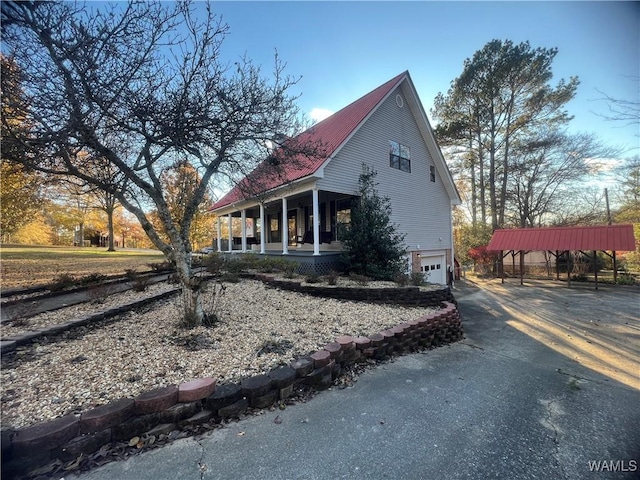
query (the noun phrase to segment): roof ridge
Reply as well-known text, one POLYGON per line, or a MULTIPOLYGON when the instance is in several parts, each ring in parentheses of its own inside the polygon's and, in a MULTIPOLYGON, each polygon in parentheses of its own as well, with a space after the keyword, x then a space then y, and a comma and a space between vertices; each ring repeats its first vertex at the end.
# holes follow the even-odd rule
MULTIPOLYGON (((409 76, 408 69, 370 91, 328 117, 310 127, 292 138, 311 143, 321 142, 325 148, 323 158, 316 158, 311 161, 293 162, 286 170, 283 176, 273 180, 263 187, 263 191, 277 188, 290 182, 310 176, 317 172, 322 166, 351 135, 390 92, 403 80, 409 76)), ((248 198, 241 190, 239 186, 244 182, 263 164, 264 160, 250 173, 217 202, 213 205, 212 210, 218 209, 248 198)))
POLYGON ((394 84, 399 82, 400 78, 409 73, 407 69, 405 71, 382 84, 343 107, 328 117, 313 125, 306 130, 300 133, 300 135, 328 120, 335 115, 340 113, 348 109, 359 102, 363 101, 366 97, 373 96, 373 94, 380 90, 391 90, 390 84, 394 84))

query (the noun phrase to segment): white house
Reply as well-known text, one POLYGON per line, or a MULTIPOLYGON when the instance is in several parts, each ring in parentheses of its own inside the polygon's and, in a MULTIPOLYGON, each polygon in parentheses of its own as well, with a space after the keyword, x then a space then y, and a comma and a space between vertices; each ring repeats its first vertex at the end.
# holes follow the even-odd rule
POLYGON ((254 190, 241 187, 251 183, 251 174, 217 202, 212 209, 217 215, 217 250, 224 252, 255 252, 265 255, 290 255, 308 270, 324 273, 334 267, 341 251, 340 224, 349 222, 352 199, 357 195, 362 165, 366 164, 376 171, 379 195, 389 197, 392 211, 391 220, 405 236, 411 271, 428 271, 431 283, 446 283, 446 267, 453 264, 452 206, 460 203, 460 198, 408 71, 404 72, 304 132, 296 138, 321 142, 324 147, 323 155, 304 164, 290 165, 281 177, 274 178, 254 190), (229 235, 223 239, 221 233, 222 222, 227 222, 229 235))

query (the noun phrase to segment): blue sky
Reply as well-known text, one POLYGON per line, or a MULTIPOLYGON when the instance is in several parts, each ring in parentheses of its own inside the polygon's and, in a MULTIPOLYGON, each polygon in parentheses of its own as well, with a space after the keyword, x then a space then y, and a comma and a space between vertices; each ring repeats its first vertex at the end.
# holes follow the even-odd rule
POLYGON ((575 132, 593 132, 610 145, 627 149, 622 157, 640 154, 638 127, 605 121, 596 114, 607 114, 608 108, 598 90, 617 98, 640 102, 640 3, 635 2, 274 2, 213 2, 213 8, 231 28, 223 47, 224 56, 232 62, 245 53, 269 73, 275 49, 286 63, 288 74, 302 77, 296 89, 302 95, 297 103, 308 116, 314 108, 338 110, 404 70, 409 70, 428 116, 437 92, 446 92, 450 84, 462 71, 463 62, 492 39, 508 39, 517 43, 528 40, 532 47, 557 47, 559 51, 553 64, 554 82, 576 75, 581 81, 576 98, 568 105, 569 113, 575 116, 570 129, 575 132))

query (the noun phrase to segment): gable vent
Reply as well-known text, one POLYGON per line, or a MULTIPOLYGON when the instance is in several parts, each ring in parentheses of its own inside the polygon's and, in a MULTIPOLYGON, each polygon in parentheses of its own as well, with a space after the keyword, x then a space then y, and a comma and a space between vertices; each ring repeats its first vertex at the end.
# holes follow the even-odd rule
POLYGON ((402 108, 404 104, 404 102, 402 96, 399 94, 397 94, 395 98, 397 106, 400 108, 402 108))

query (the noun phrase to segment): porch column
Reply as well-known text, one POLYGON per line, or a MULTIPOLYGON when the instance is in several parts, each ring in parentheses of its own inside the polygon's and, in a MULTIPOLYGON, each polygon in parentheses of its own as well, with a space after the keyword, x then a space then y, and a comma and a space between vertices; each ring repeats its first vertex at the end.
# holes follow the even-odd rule
POLYGON ((287 216, 288 210, 287 201, 286 197, 282 197, 282 210, 283 208, 282 217, 281 239, 282 241, 282 254, 284 255, 288 254, 288 214, 287 216))
POLYGON ((319 214, 319 203, 318 192, 317 188, 312 189, 313 209, 313 231, 314 247, 314 251, 313 255, 316 256, 320 255, 319 249, 320 243, 319 227, 320 223, 319 214))
POLYGON ((266 233, 265 220, 265 212, 264 205, 260 203, 260 253, 265 254, 266 233))
POLYGON ((242 253, 246 253, 247 249, 246 232, 246 210, 244 209, 242 210, 241 211, 241 239, 242 253))
POLYGON ((217 222, 216 220, 217 226, 216 224, 217 230, 217 251, 221 253, 221 220, 220 216, 217 216, 217 222))
POLYGON ((228 252, 232 252, 233 244, 232 222, 232 215, 230 212, 228 215, 228 252))

